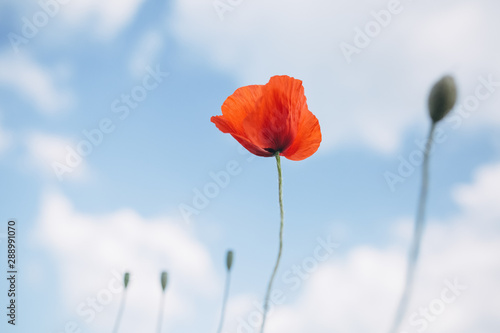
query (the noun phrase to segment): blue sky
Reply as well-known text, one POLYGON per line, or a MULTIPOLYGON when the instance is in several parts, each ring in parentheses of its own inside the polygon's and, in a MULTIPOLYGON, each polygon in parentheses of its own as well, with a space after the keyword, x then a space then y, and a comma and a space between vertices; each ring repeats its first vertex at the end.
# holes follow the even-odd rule
POLYGON ((303 80, 309 108, 318 117, 324 137, 318 153, 301 162, 283 160, 285 212, 285 253, 276 286, 287 296, 269 318, 268 332, 383 332, 388 329, 402 285, 405 260, 420 181, 420 164, 411 162, 430 126, 425 107, 430 86, 444 74, 455 76, 460 92, 454 113, 440 124, 441 139, 432 155, 428 223, 417 287, 408 315, 437 302, 448 282, 457 279, 468 288, 424 329, 405 318, 405 331, 444 332, 497 331, 500 327, 498 309, 500 267, 498 189, 500 184, 499 43, 498 3, 490 1, 328 1, 224 1, 200 0, 0 1, 0 221, 16 218, 19 228, 19 322, 15 329, 1 322, 8 332, 64 332, 69 322, 83 332, 111 332, 121 294, 110 291, 116 276, 128 269, 133 275, 122 332, 154 330, 160 292, 158 278, 164 268, 171 273, 164 330, 178 333, 216 330, 224 275, 224 254, 229 247, 236 253, 226 332, 244 332, 262 299, 276 254, 279 219, 276 166, 273 159, 253 157, 228 135, 221 134, 210 121, 230 94, 243 85, 266 83, 272 75, 286 74, 303 80), (238 170, 201 208, 192 203, 229 164, 238 170), (88 299, 113 295, 91 319, 77 309, 88 308, 88 299), (339 245, 324 259, 315 255, 317 247, 331 240, 339 245), (69 167, 68 151, 92 150, 69 167), (391 186, 386 180, 388 173, 400 176, 402 181, 391 186), (315 264, 304 277, 293 268, 315 264), (197 210, 188 219, 181 209, 187 205, 197 210), (73 171, 57 174, 53 165, 64 165, 73 171), (398 173, 402 163, 411 163, 407 174, 398 173), (92 144, 85 133, 94 134, 92 144))

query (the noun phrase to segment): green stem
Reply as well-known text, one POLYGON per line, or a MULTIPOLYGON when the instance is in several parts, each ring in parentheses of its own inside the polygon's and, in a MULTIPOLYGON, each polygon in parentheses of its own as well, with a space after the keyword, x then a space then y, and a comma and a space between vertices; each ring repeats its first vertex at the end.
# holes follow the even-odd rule
POLYGON ((264 331, 266 321, 267 313, 269 309, 269 300, 272 287, 279 265, 281 259, 283 244, 283 239, 284 217, 284 212, 282 194, 282 173, 280 157, 278 152, 275 156, 276 158, 278 174, 279 182, 279 194, 280 216, 280 221, 279 244, 279 249, 277 258, 275 266, 269 282, 264 302, 263 319, 261 328, 260 333, 263 333, 264 331))
POLYGON ((420 251, 420 247, 423 234, 425 217, 429 178, 429 157, 436 123, 433 122, 429 131, 424 153, 424 157, 422 171, 422 181, 417 211, 416 216, 412 243, 410 248, 407 268, 405 285, 395 317, 390 333, 396 333, 407 310, 413 287, 416 268, 420 251))
POLYGON ((116 333, 118 332, 120 323, 122 318, 125 306, 127 290, 125 286, 125 288, 123 292, 121 302, 117 316, 114 327, 113 332, 116 333))
POLYGON ((163 291, 162 294, 160 302, 159 317, 158 316, 157 331, 159 333, 161 333, 161 329, 163 320, 163 316, 165 299, 165 291, 163 291))
POLYGON ((219 333, 223 332, 222 331, 226 309, 230 286, 230 270, 227 271, 223 300, 221 312, 221 316, 218 330, 216 331, 219 333))

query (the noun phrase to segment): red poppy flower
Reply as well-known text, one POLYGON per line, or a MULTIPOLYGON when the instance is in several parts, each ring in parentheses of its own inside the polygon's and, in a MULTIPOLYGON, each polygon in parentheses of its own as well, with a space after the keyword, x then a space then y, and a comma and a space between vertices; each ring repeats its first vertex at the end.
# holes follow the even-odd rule
POLYGON ((269 157, 273 156, 277 153, 291 160, 303 160, 316 152, 321 142, 321 133, 318 120, 308 109, 302 81, 288 76, 273 76, 266 85, 252 85, 239 88, 230 96, 226 99, 222 106, 222 115, 212 117, 211 121, 224 133, 229 133, 250 152, 258 156, 269 157))

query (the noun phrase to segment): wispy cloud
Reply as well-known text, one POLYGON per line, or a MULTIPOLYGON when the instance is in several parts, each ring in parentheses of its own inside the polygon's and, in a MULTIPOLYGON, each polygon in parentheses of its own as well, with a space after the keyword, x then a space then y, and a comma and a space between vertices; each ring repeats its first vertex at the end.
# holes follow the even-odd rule
POLYGON ((25 160, 26 168, 35 170, 40 175, 47 179, 57 181, 59 177, 58 174, 68 180, 80 181, 86 179, 89 175, 89 168, 85 161, 77 156, 74 152, 74 144, 68 139, 60 136, 38 132, 34 132, 25 137, 25 143, 28 155, 25 160))
MULTIPOLYGON (((169 19, 171 33, 190 50, 198 53, 202 62, 208 62, 214 67, 231 75, 241 84, 261 84, 274 74, 288 74, 303 79, 309 106, 319 118, 324 134, 323 149, 345 145, 360 144, 381 152, 390 153, 398 148, 408 128, 425 123, 426 99, 430 85, 443 74, 448 72, 456 75, 462 93, 469 94, 470 82, 476 83, 478 75, 488 75, 500 69, 493 55, 498 53, 499 47, 495 33, 500 24, 492 13, 498 9, 498 5, 486 2, 448 1, 433 4, 411 1, 364 1, 358 2, 315 0, 306 2, 294 1, 265 1, 239 2, 221 1, 232 9, 224 11, 224 21, 220 20, 210 1, 198 0, 188 1, 178 0, 169 19), (348 64, 339 45, 343 42, 353 44, 358 33, 366 40, 348 64), (388 12, 389 3, 399 3, 398 11, 382 25, 374 18, 383 11, 388 12), (363 32, 376 26, 377 33, 363 32)), ((481 113, 495 114, 491 108, 483 108, 481 113)), ((491 122, 485 117, 480 126, 490 126, 491 122)))
POLYGON ((154 30, 150 30, 142 35, 135 47, 133 52, 129 61, 129 69, 132 75, 136 78, 140 78, 144 76, 146 72, 146 68, 152 66, 156 63, 156 59, 164 44, 164 39, 160 32, 154 30))
POLYGON ((91 0, 89 1, 76 1, 68 5, 64 12, 64 18, 69 24, 81 27, 83 26, 94 33, 98 36, 107 39, 115 36, 134 19, 137 12, 144 0, 113 0, 107 1, 91 0))
MULTIPOLYGON (((500 163, 479 168, 472 184, 458 186, 454 191, 461 209, 459 214, 444 221, 429 221, 425 238, 416 287, 413 298, 403 324, 402 332, 438 332, 449 331, 464 333, 476 330, 495 331, 500 328, 500 320, 495 312, 499 305, 500 290, 494 287, 500 276, 500 265, 497 255, 500 251, 500 230, 498 226, 499 214, 497 189, 500 183, 500 163)), ((297 333, 308 331, 322 333, 333 332, 383 332, 389 329, 402 286, 409 232, 412 223, 408 220, 394 224, 393 240, 387 247, 358 246, 349 250, 345 256, 335 255, 304 280, 300 293, 289 298, 285 305, 279 305, 269 319, 269 331, 297 333)), ((230 321, 231 331, 235 331, 246 318, 256 317, 258 326, 258 308, 251 297, 234 296, 231 303, 240 313, 233 313, 230 321)))
POLYGON ((5 151, 11 146, 12 140, 12 134, 8 131, 2 127, 2 123, 1 122, 2 118, 2 114, 0 112, 0 154, 1 154, 5 151))
POLYGON ((171 277, 168 288, 167 316, 166 321, 169 327, 189 322, 190 318, 196 318, 200 300, 213 297, 220 284, 213 268, 213 264, 206 248, 183 223, 166 217, 144 218, 131 209, 125 209, 106 214, 94 215, 78 212, 67 198, 59 193, 48 191, 43 196, 37 223, 32 235, 37 243, 42 245, 53 257, 57 264, 63 298, 59 302, 69 310, 68 318, 77 318, 78 326, 96 332, 107 332, 112 326, 121 294, 107 293, 112 295, 112 301, 98 303, 101 311, 90 314, 92 307, 85 305, 89 298, 101 299, 97 295, 107 289, 111 280, 115 286, 116 278, 126 270, 130 271, 132 277, 129 292, 127 315, 123 322, 123 332, 135 332, 143 330, 154 330, 160 293, 160 271, 168 270, 171 277))
POLYGON ((66 88, 62 88, 62 84, 59 80, 57 69, 53 71, 44 67, 30 57, 24 54, 16 55, 9 52, 0 55, 0 85, 15 92, 22 98, 29 101, 33 104, 34 109, 45 114, 53 114, 64 110, 70 107, 74 100, 73 94, 66 88))

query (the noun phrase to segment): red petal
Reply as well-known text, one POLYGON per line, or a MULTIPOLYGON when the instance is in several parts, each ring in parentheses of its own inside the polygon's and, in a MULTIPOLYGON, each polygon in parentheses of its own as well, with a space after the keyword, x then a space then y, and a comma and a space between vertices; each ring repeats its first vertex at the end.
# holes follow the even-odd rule
POLYGON ((280 151, 282 156, 292 160, 301 160, 307 158, 317 151, 321 141, 321 133, 318 121, 314 115, 307 108, 306 99, 301 81, 288 76, 273 76, 266 85, 253 85, 240 88, 227 98, 222 107, 223 116, 215 116, 210 119, 222 132, 231 134, 234 138, 248 150, 255 155, 269 157, 276 151, 280 151))
POLYGON ((262 93, 262 85, 251 85, 237 89, 233 94, 226 99, 221 108, 223 115, 211 117, 211 121, 224 133, 229 133, 243 146, 252 153, 259 156, 267 157, 272 156, 272 154, 251 142, 247 137, 244 129, 243 128, 243 123, 248 114, 254 110, 256 104, 262 93))
POLYGON ((226 99, 221 108, 222 110, 222 116, 211 117, 211 121, 216 124, 217 128, 223 132, 238 135, 242 137, 246 137, 246 135, 242 125, 247 115, 255 109, 257 101, 259 100, 262 94, 262 85, 250 85, 238 89, 230 96, 226 99))
POLYGON ((247 140, 247 139, 234 134, 231 135, 244 147, 250 152, 258 156, 265 157, 269 157, 273 156, 273 153, 265 150, 260 147, 257 146, 251 142, 247 140))
POLYGON ((253 112, 249 113, 242 124, 247 137, 251 142, 264 149, 268 149, 274 151, 284 151, 291 145, 297 134, 297 130, 300 118, 303 110, 307 110, 306 99, 301 81, 288 76, 274 76, 270 80, 262 89, 262 96, 253 112))
POLYGON ((299 123, 297 134, 293 143, 285 150, 280 154, 291 160, 300 161, 310 156, 316 152, 320 145, 322 138, 319 122, 312 112, 305 110, 302 113, 299 123))

